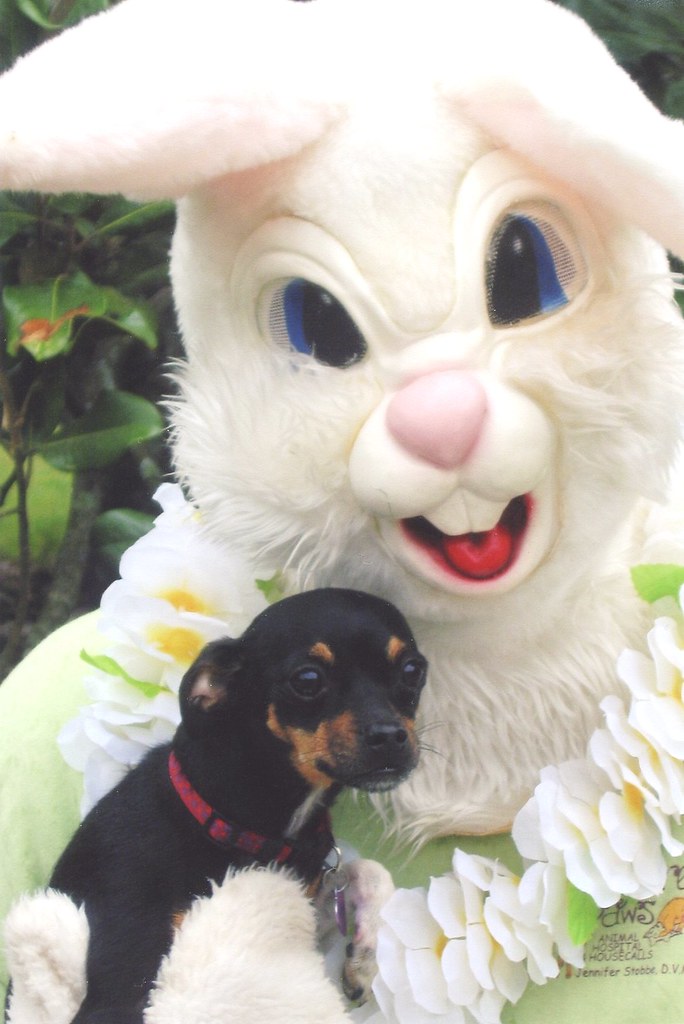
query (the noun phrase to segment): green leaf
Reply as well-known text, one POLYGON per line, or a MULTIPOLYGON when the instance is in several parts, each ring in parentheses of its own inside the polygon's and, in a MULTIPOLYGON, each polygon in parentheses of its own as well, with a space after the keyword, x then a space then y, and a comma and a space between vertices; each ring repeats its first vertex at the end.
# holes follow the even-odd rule
POLYGON ((87 17, 105 10, 112 6, 112 0, 51 0, 51 6, 54 12, 54 16, 58 17, 64 26, 70 26, 87 17))
POLYGON ((169 219, 174 215, 175 207, 172 202, 160 201, 143 204, 137 204, 116 196, 116 198, 107 204, 96 224, 94 234, 100 235, 124 232, 150 226, 161 220, 169 219))
POLYGON ((2 297, 6 318, 9 353, 15 355, 21 347, 25 347, 39 362, 65 352, 70 346, 73 322, 76 318, 97 315, 103 311, 101 295, 92 295, 89 281, 84 275, 78 274, 70 278, 62 276, 44 284, 9 286, 4 288, 2 297))
POLYGON ((47 210, 50 216, 59 215, 72 217, 81 216, 85 216, 88 211, 93 205, 93 196, 81 193, 60 193, 53 196, 49 196, 47 200, 47 210))
POLYGON ((50 281, 39 284, 8 286, 3 290, 2 299, 5 311, 9 353, 15 355, 21 347, 30 352, 37 361, 44 361, 69 352, 74 340, 74 322, 79 319, 102 319, 141 340, 152 349, 157 343, 156 318, 151 308, 146 303, 128 298, 116 289, 95 284, 82 271, 71 275, 62 275, 50 281))
POLYGON ((44 370, 37 378, 31 392, 31 398, 28 408, 26 423, 26 434, 30 448, 34 447, 39 441, 48 441, 59 427, 64 415, 67 384, 67 368, 63 360, 48 363, 44 370))
POLYGON ((647 602, 652 603, 664 597, 678 597, 680 589, 684 583, 684 566, 680 565, 660 564, 644 564, 632 567, 631 576, 634 587, 641 598, 647 602))
POLYGON ((138 235, 132 234, 127 240, 125 245, 119 248, 116 259, 116 285, 127 294, 149 294, 169 285, 169 267, 168 260, 169 232, 153 231, 138 235))
POLYGON ((38 32, 35 25, 28 21, 17 8, 16 0, 0 0, 0 70, 4 70, 13 64, 18 56, 34 46, 38 39, 38 32))
POLYGON ((576 888, 572 883, 568 882, 567 890, 568 912, 568 931, 571 941, 578 946, 583 946, 589 939, 597 926, 599 910, 598 906, 590 895, 576 888))
POLYGON ((121 391, 104 391, 90 412, 77 420, 58 436, 38 445, 37 449, 49 463, 57 468, 70 471, 99 468, 112 464, 129 448, 141 442, 158 436, 165 427, 160 413, 152 403, 141 397, 121 391))
POLYGON ((270 580, 255 579, 255 583, 257 587, 264 595, 269 604, 273 604, 282 599, 284 595, 283 582, 282 577, 280 573, 276 573, 270 580))
POLYGON ((684 290, 678 288, 675 292, 675 299, 679 307, 681 313, 684 315, 684 290))
POLYGON ((0 213, 0 246, 4 245, 17 234, 28 227, 35 225, 38 221, 38 217, 31 214, 19 211, 5 211, 0 213))
POLYGON ((108 0, 16 0, 16 4, 23 14, 33 22, 43 28, 52 31, 75 23, 87 16, 105 9, 109 6, 108 0))
POLYGON ((157 320, 153 309, 144 302, 130 299, 114 289, 105 289, 108 303, 107 314, 103 319, 114 324, 120 329, 145 343, 149 349, 154 349, 157 345, 157 320))
POLYGON ((54 30, 58 25, 51 20, 48 14, 41 5, 32 0, 16 0, 16 4, 19 10, 31 21, 42 28, 50 30, 54 30))
POLYGON ((74 228, 83 239, 86 239, 92 237, 94 230, 94 226, 92 221, 85 217, 79 217, 74 218, 73 225, 74 228))
POLYGON ((155 517, 128 507, 109 510, 101 514, 95 521, 92 536, 92 542, 96 552, 106 563, 111 570, 116 570, 123 554, 131 545, 151 530, 155 517))
POLYGON ((664 110, 667 115, 674 118, 680 119, 684 119, 684 79, 679 79, 671 84, 667 89, 664 100, 664 110))
POLYGON ((112 676, 120 678, 139 691, 146 697, 151 699, 162 693, 168 692, 165 688, 151 683, 136 679, 128 674, 113 658, 105 655, 91 655, 82 648, 80 658, 88 664, 112 676))
MULTIPOLYGON (((26 199, 26 194, 22 193, 14 193, 8 190, 0 191, 0 212, 29 212, 21 205, 21 201, 26 199)), ((0 17, 2 16, 4 0, 0 0, 0 17)))

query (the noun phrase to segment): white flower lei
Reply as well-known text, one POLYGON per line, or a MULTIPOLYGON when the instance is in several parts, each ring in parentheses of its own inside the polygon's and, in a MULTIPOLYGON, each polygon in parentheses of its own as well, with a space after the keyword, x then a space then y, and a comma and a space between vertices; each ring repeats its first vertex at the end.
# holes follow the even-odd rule
MULTIPOLYGON (((625 895, 641 901, 662 893, 667 869, 664 851, 678 857, 684 846, 671 832, 684 812, 684 613, 684 569, 670 566, 642 567, 636 580, 644 597, 675 595, 647 633, 649 656, 627 650, 619 658, 616 670, 632 696, 629 707, 616 695, 601 701, 605 724, 591 735, 585 757, 543 769, 535 793, 515 818, 511 837, 528 866, 519 878, 499 862, 455 850, 451 872, 431 880, 427 888, 398 889, 384 909, 378 949, 378 974, 374 986, 381 1018, 395 1024, 498 1024, 504 1004, 517 1002, 530 982, 540 985, 559 974, 560 961, 582 967, 584 946, 596 923, 598 909, 613 906, 625 895)), ((179 719, 177 692, 183 673, 205 643, 227 633, 238 636, 268 601, 246 565, 203 534, 198 511, 186 502, 179 487, 167 483, 154 496, 163 509, 151 532, 133 545, 121 559, 120 578, 103 594, 99 627, 110 641, 101 656, 83 655, 91 667, 85 683, 92 702, 61 731, 60 746, 67 762, 84 774, 84 813, 150 748, 171 738, 179 719)))
POLYGON ((657 596, 675 590, 678 599, 667 602, 667 614, 657 617, 646 638, 650 656, 626 649, 618 659, 617 672, 632 696, 629 707, 616 695, 601 701, 605 724, 591 735, 585 757, 542 769, 535 793, 514 819, 512 839, 528 866, 520 878, 497 862, 455 850, 451 873, 431 881, 427 889, 398 890, 383 911, 378 974, 374 989, 385 1018, 393 1024, 498 1024, 505 1003, 518 1001, 530 980, 539 985, 559 975, 561 961, 579 968, 584 964, 584 945, 597 925, 599 908, 614 907, 625 895, 639 901, 660 895, 666 884, 667 866, 663 850, 676 857, 684 853, 684 845, 671 833, 684 811, 684 607, 684 569, 672 566, 648 566, 636 574, 645 595, 650 587, 657 596))
POLYGON ((103 654, 93 657, 83 653, 91 668, 84 681, 91 702, 61 732, 59 744, 67 763, 84 774, 83 814, 93 806, 150 747, 171 739, 180 720, 177 695, 182 675, 206 643, 227 634, 239 636, 267 601, 244 563, 204 534, 197 510, 185 500, 179 485, 163 484, 154 496, 163 509, 152 530, 126 550, 120 564, 120 577, 103 594, 98 628, 109 640, 103 654))

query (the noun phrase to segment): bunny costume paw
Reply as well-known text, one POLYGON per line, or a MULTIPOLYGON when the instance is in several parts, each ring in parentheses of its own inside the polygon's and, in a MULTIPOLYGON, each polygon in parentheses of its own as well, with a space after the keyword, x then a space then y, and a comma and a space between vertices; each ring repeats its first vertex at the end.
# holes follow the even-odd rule
MULTIPOLYGON (((342 998, 324 972, 323 961, 315 946, 316 928, 314 910, 305 898, 299 882, 283 874, 262 870, 231 875, 209 898, 199 899, 179 924, 170 953, 163 962, 145 1014, 145 1024, 242 1024, 249 1020, 265 1024, 344 1024, 348 1019, 342 998)), ((9 1012, 9 1024, 69 1024, 85 993, 85 961, 88 933, 86 914, 60 893, 50 892, 21 899, 8 916, 5 936, 13 984, 9 1012)))

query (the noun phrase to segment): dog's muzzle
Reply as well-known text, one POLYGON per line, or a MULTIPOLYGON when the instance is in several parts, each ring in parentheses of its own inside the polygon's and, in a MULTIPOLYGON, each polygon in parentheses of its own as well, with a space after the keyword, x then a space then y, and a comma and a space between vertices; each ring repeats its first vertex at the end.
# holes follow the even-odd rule
POLYGON ((409 775, 418 763, 419 753, 412 720, 404 719, 373 722, 361 731, 354 751, 345 750, 340 752, 339 758, 335 758, 333 750, 331 760, 320 759, 317 766, 343 785, 372 792, 384 791, 394 788, 409 775))

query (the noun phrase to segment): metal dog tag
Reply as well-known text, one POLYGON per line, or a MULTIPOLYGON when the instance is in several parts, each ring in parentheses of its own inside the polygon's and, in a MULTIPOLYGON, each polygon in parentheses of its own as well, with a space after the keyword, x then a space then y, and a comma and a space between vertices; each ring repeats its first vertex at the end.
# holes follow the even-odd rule
POLYGON ((347 879, 343 871, 335 873, 340 877, 336 878, 333 896, 335 921, 342 936, 346 936, 348 927, 347 911, 346 904, 345 891, 347 887, 347 879))
POLYGON ((331 852, 335 857, 335 864, 325 864, 324 870, 326 875, 332 875, 334 915, 337 926, 342 936, 346 936, 348 927, 348 920, 345 893, 348 883, 347 875, 341 867, 342 855, 340 848, 334 846, 331 852))

